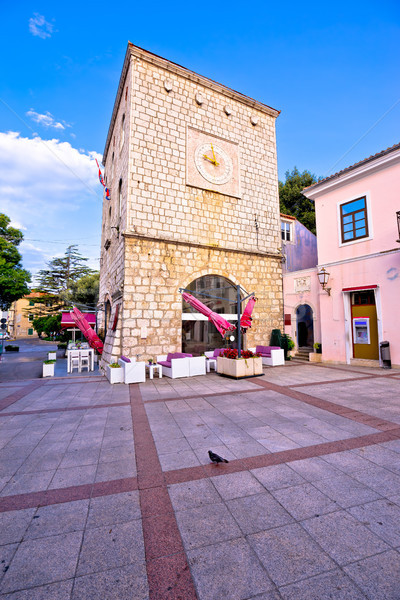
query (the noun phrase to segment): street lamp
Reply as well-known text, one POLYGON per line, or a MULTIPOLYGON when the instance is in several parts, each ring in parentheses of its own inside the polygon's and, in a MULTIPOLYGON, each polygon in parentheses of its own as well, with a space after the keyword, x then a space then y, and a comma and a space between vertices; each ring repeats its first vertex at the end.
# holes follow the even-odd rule
POLYGON ((397 242, 400 243, 400 211, 398 211, 396 212, 397 218, 397 224, 399 239, 397 239, 397 242))
POLYGON ((323 290, 327 292, 330 297, 331 288, 327 287, 328 282, 330 274, 323 266, 318 272, 318 276, 319 282, 322 287, 323 290))

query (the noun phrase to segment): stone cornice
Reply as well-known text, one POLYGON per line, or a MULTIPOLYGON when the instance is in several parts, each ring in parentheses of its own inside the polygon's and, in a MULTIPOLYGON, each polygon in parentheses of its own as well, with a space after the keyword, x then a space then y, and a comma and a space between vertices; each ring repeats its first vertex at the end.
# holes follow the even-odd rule
POLYGON ((273 108, 221 84, 196 73, 188 69, 141 48, 129 42, 125 58, 111 120, 103 156, 103 165, 106 159, 117 113, 131 57, 135 58, 154 65, 167 71, 190 80, 205 88, 210 89, 219 93, 230 99, 237 101, 274 118, 279 117, 280 111, 273 108))
POLYGON ((122 232, 122 236, 127 239, 136 239, 142 241, 146 241, 169 244, 170 245, 199 248, 202 249, 238 254, 242 254, 250 256, 255 256, 269 258, 282 259, 282 255, 280 252, 276 253, 270 252, 250 251, 230 248, 215 245, 211 245, 191 242, 189 241, 182 241, 165 238, 142 235, 129 232, 122 232))

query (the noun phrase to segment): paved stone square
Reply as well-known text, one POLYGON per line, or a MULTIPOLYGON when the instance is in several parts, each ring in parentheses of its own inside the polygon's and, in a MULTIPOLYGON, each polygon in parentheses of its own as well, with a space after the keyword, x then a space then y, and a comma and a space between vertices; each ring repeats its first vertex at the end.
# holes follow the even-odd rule
POLYGON ((213 374, 185 379, 156 378, 143 384, 111 386, 102 376, 4 381, 0 385, 0 600, 76 600, 102 598, 109 600, 400 600, 400 372, 358 367, 292 364, 265 369, 263 377, 235 381, 213 374), (229 464, 213 465, 208 461, 209 448, 228 459, 229 464))

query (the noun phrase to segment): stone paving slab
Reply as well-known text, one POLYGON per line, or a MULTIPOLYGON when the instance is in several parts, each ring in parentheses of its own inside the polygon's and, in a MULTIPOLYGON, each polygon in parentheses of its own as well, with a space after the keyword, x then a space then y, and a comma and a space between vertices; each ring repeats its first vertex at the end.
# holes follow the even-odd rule
POLYGON ((0 562, 0 600, 77 600, 93 598, 149 600, 295 600, 399 600, 400 542, 400 410, 397 378, 372 369, 292 365, 265 369, 263 378, 233 382, 215 374, 183 380, 155 379, 136 386, 112 385, 105 381, 75 379, 39 382, 37 389, 24 385, 0 384, 0 402, 18 392, 13 402, 0 409, 0 562), (210 465, 207 451, 211 449, 231 461, 227 464, 210 465))

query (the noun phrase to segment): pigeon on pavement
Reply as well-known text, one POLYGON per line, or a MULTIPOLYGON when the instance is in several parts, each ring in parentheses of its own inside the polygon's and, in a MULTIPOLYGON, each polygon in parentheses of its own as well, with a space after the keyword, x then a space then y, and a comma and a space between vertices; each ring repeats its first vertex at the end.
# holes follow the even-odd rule
POLYGON ((228 463, 229 461, 221 457, 210 450, 208 452, 210 460, 214 463, 216 463, 216 464, 224 462, 224 463, 228 463))

